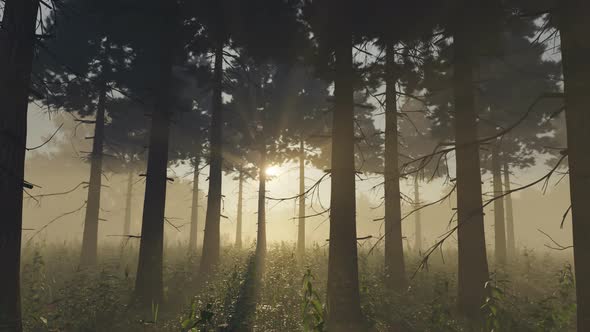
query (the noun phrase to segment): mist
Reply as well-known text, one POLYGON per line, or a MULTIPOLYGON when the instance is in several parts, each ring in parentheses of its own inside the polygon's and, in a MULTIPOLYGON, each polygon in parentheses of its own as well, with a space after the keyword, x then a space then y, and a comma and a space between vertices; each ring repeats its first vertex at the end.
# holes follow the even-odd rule
POLYGON ((307 0, 209 0, 187 1, 149 0, 0 0, 0 268, 0 331, 292 331, 319 332, 434 331, 590 331, 590 204, 590 115, 589 4, 582 0, 455 1, 307 0))

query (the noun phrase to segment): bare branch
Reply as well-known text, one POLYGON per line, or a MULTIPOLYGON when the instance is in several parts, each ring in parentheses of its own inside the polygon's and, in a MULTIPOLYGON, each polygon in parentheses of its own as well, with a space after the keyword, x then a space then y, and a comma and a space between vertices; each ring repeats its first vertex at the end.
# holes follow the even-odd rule
POLYGON ((80 211, 81 210, 87 205, 87 204, 86 200, 80 207, 72 211, 64 213, 56 217, 50 221, 40 228, 27 240, 26 245, 28 245, 34 237, 51 225, 53 223, 62 218, 80 211))
POLYGON ((555 241, 551 236, 540 229, 537 229, 537 230, 548 238, 556 247, 554 247, 550 245, 545 244, 545 247, 555 250, 565 250, 570 249, 574 247, 573 245, 568 246, 564 246, 555 241))
POLYGON ((27 151, 32 151, 40 148, 44 146, 50 142, 55 136, 63 126, 64 124, 62 123, 56 130, 46 141, 39 145, 31 148, 26 148, 27 151))

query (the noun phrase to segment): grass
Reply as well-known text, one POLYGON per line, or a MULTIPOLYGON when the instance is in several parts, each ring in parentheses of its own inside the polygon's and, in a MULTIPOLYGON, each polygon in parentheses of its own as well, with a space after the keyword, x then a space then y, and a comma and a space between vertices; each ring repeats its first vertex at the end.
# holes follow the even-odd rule
MULTIPOLYGON (((22 302, 25 331, 231 331, 242 330, 265 331, 324 331, 324 307, 327 276, 327 248, 314 247, 307 250, 304 265, 297 262, 293 246, 284 243, 271 246, 268 250, 265 275, 262 285, 255 282, 253 260, 251 252, 225 248, 222 254, 222 262, 210 281, 198 286, 195 282, 198 261, 196 257, 187 255, 186 248, 180 245, 166 248, 164 276, 166 303, 152 307, 151 312, 141 312, 132 305, 133 282, 136 269, 137 247, 131 243, 125 246, 108 246, 101 249, 99 266, 91 270, 80 269, 77 264, 79 251, 75 245, 63 244, 27 246, 23 251, 22 268, 22 302)), ((556 255, 541 255, 531 251, 523 251, 511 265, 493 272, 486 286, 490 295, 481 308, 485 320, 478 329, 473 328, 456 313, 454 305, 456 297, 456 255, 450 251, 443 257, 433 257, 427 269, 419 272, 410 281, 410 287, 404 293, 391 293, 384 286, 381 252, 377 250, 370 255, 362 247, 359 256, 360 280, 363 312, 374 331, 575 331, 575 289, 572 268, 556 255)), ((406 263, 411 274, 418 265, 419 257, 409 255, 406 263)))

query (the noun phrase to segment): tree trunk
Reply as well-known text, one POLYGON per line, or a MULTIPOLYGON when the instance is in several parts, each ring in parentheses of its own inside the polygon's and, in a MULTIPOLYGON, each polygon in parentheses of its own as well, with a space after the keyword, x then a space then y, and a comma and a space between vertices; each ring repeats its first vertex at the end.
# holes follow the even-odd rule
POLYGON ((590 198, 590 143, 590 113, 588 109, 590 105, 590 63, 590 40, 587 36, 590 32, 590 21, 587 16, 590 11, 590 3, 585 0, 564 0, 560 4, 557 20, 560 29, 564 84, 569 166, 572 221, 577 303, 577 331, 590 331, 590 265, 587 261, 590 257, 590 208, 588 202, 590 198))
MULTIPOLYGON (((506 242, 506 231, 504 215, 504 202, 503 198, 494 200, 494 221, 495 243, 495 259, 497 265, 502 266, 506 264, 507 255, 506 250, 507 247, 506 242)), ((496 143, 492 148, 492 164, 493 186, 494 197, 499 197, 503 195, 502 180, 502 174, 501 163, 499 153, 499 147, 496 143)))
MULTIPOLYGON (((504 198, 506 210, 506 214, 507 238, 507 252, 508 258, 514 258, 516 254, 515 232, 514 227, 513 205, 512 198, 511 194, 507 194, 504 198)), ((510 172, 508 163, 504 162, 503 170, 504 180, 504 187, 505 193, 509 193, 511 191, 510 176, 509 172, 510 172)))
POLYGON ((0 102, 2 115, 0 119, 0 166, 0 209, 2 213, 0 224, 0 265, 3 270, 0 274, 0 321, 0 331, 21 331, 20 286, 19 280, 22 226, 22 217, 24 170, 27 130, 27 110, 33 54, 35 26, 39 0, 5 0, 2 24, 0 31, 0 102))
POLYGON ((385 180, 384 178, 385 191, 385 267, 387 286, 391 289, 401 291, 407 287, 403 251, 403 240, 401 220, 401 199, 399 178, 398 151, 397 95, 396 86, 397 80, 395 70, 395 64, 394 43, 388 42, 386 49, 386 105, 385 154, 385 180))
POLYGON ((208 275, 217 264, 219 260, 220 250, 220 226, 221 204, 222 182, 222 127, 223 123, 222 116, 222 91, 223 69, 223 42, 219 40, 215 52, 214 85, 212 98, 213 100, 210 141, 210 168, 208 193, 202 257, 200 268, 204 278, 208 275))
POLYGON ((352 33, 349 20, 352 12, 348 0, 342 4, 343 13, 338 24, 339 34, 335 51, 336 62, 335 67, 335 107, 333 115, 332 157, 331 164, 331 181, 329 255, 327 295, 328 321, 328 331, 357 331, 362 330, 363 320, 360 307, 357 246, 355 192, 354 133, 354 123, 352 33))
POLYGON ((171 2, 163 5, 161 41, 158 80, 160 86, 156 98, 151 120, 144 204, 138 266, 135 287, 135 296, 145 308, 155 304, 161 303, 163 294, 163 249, 165 209, 167 178, 168 148, 171 112, 169 108, 171 103, 171 91, 173 56, 175 22, 176 13, 171 2))
POLYGON ((189 254, 191 255, 195 254, 198 246, 198 220, 199 198, 199 169, 198 156, 194 165, 193 180, 192 200, 191 211, 191 219, 189 241, 189 254))
POLYGON ((131 223, 131 211, 132 207, 133 187, 133 172, 129 170, 128 175, 127 184, 126 201, 124 221, 123 235, 130 235, 131 223))
POLYGON ((456 154, 458 234, 458 309, 468 317, 480 317, 480 306, 484 303, 485 295, 484 284, 489 278, 485 239, 482 200, 480 161, 475 107, 474 84, 474 69, 477 59, 471 46, 474 35, 468 28, 464 27, 454 33, 454 47, 455 57, 453 82, 454 86, 456 154))
POLYGON ((99 93, 99 97, 96 112, 95 126, 92 151, 90 155, 91 166, 90 167, 90 175, 87 198, 87 202, 83 234, 81 255, 80 262, 81 266, 94 266, 97 262, 97 252, 98 230, 100 207, 100 200, 102 183, 102 165, 103 153, 104 129, 107 87, 106 81, 102 80, 99 93))
POLYGON ((238 203, 237 207, 236 230, 236 237, 235 244, 236 248, 241 249, 242 247, 242 230, 243 208, 243 189, 244 173, 241 165, 240 167, 238 179, 239 183, 238 190, 238 203))
POLYGON ((163 287, 162 280, 163 246, 165 207, 167 176, 167 162, 169 127, 169 115, 165 104, 158 103, 157 109, 153 112, 149 146, 148 163, 141 236, 137 276, 135 288, 136 296, 146 304, 153 302, 158 304, 161 300, 163 287))
POLYGON ((306 202, 304 192, 305 194, 305 147, 303 138, 301 138, 300 143, 299 170, 299 200, 298 204, 299 209, 298 214, 298 228, 297 251, 297 255, 302 263, 305 253, 305 231, 306 221, 305 216, 306 210, 305 206, 306 202))
POLYGON ((260 150, 259 177, 258 205, 257 222, 256 262, 257 266, 256 268, 258 279, 259 280, 263 273, 266 253, 266 179, 266 147, 264 142, 264 138, 262 138, 262 142, 260 150))
POLYGON ((421 211, 419 210, 421 203, 420 203, 419 180, 419 176, 416 174, 414 177, 414 209, 416 210, 415 215, 415 250, 419 255, 422 251, 422 232, 421 215, 421 211))

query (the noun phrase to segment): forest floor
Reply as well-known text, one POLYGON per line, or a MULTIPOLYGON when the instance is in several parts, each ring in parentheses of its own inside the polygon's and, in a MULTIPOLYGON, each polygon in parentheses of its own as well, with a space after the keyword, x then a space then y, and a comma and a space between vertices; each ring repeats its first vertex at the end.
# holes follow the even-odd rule
MULTIPOLYGON (((75 245, 38 244, 24 248, 22 264, 22 305, 25 331, 282 331, 323 331, 323 311, 327 278, 327 247, 308 248, 304 264, 297 263, 293 246, 286 244, 271 246, 268 251, 264 278, 261 284, 256 283, 251 250, 223 249, 222 261, 215 274, 208 282, 197 287, 194 278, 198 269, 198 258, 187 255, 187 248, 179 245, 166 248, 164 274, 166 303, 151 308, 150 312, 135 310, 132 299, 137 250, 135 245, 105 247, 100 250, 100 265, 93 269, 80 269, 78 265, 79 251, 75 245)), ((417 255, 406 258, 411 285, 403 294, 386 291, 383 280, 382 253, 377 249, 370 254, 362 246, 359 255, 360 281, 363 313, 374 331, 575 331, 575 288, 572 271, 563 255, 522 250, 516 260, 504 269, 493 273, 487 285, 490 296, 482 307, 483 327, 471 328, 455 313, 456 283, 456 254, 449 250, 432 257, 426 268, 414 274, 420 261, 417 255)))

